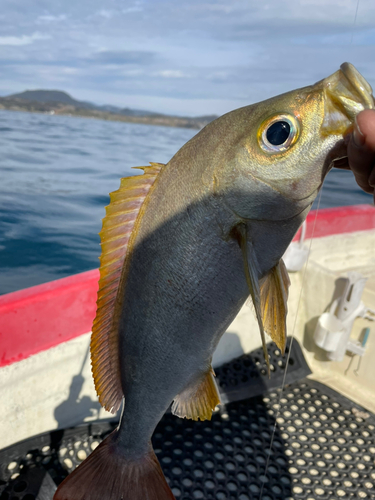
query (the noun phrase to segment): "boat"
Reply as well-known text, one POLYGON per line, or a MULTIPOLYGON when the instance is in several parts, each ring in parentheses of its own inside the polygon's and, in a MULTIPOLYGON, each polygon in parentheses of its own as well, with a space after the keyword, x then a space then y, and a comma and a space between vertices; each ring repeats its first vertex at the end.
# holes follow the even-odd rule
MULTIPOLYGON (((269 498, 375 498, 375 206, 358 205, 310 211, 304 234, 298 233, 286 256, 291 282, 289 293, 287 326, 289 338, 285 356, 270 342, 271 373, 269 379, 261 351, 261 342, 252 308, 245 305, 220 341, 213 361, 224 404, 216 410, 211 422, 189 422, 167 414, 155 432, 155 448, 176 499, 199 498, 236 499, 269 498)), ((0 416, 0 499, 53 498, 42 495, 42 485, 53 492, 55 486, 116 424, 118 417, 105 412, 98 402, 92 381, 89 354, 90 329, 95 315, 99 270, 90 271, 8 294, 0 297, 0 397, 2 409, 0 416), (26 489, 34 487, 42 469, 37 494, 26 489)))

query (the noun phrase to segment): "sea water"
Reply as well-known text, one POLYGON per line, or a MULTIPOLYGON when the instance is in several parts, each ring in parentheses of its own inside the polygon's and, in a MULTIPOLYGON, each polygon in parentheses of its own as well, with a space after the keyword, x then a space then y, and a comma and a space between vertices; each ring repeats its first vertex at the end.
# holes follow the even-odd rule
MULTIPOLYGON (((98 234, 109 198, 108 193, 119 188, 119 178, 138 173, 130 167, 146 165, 151 161, 166 163, 183 144, 196 134, 197 130, 115 122, 64 116, 5 111, 0 111, 0 295, 98 267, 100 250, 98 234)), ((351 173, 334 169, 329 175, 325 182, 321 197, 320 208, 367 203, 372 203, 372 196, 365 193, 357 186, 351 173)))

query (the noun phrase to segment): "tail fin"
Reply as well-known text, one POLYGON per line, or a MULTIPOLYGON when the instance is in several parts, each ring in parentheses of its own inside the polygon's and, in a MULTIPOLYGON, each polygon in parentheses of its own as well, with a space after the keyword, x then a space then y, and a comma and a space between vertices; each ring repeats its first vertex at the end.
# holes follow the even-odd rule
POLYGON ((161 467, 156 456, 151 448, 148 454, 137 460, 127 459, 115 442, 116 430, 102 442, 86 460, 61 483, 52 500, 175 500, 163 474, 161 467))

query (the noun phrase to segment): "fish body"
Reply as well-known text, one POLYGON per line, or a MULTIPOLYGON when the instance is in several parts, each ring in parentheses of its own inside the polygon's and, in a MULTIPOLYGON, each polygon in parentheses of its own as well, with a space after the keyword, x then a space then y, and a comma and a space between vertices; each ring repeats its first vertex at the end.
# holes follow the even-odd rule
POLYGON ((119 426, 61 485, 54 496, 55 500, 139 500, 174 499, 151 447, 151 436, 157 424, 172 402, 172 412, 181 417, 206 420, 220 401, 210 360, 219 340, 250 294, 252 298, 262 337, 266 330, 282 349, 285 345, 285 323, 288 277, 281 257, 306 216, 334 160, 347 154, 343 136, 350 128, 356 114, 365 107, 374 107, 370 86, 351 65, 346 64, 332 76, 314 85, 231 112, 208 125, 182 148, 167 165, 152 164, 144 169, 145 175, 123 181, 122 188, 113 194, 103 223, 102 240, 103 252, 97 317, 94 323, 91 347, 94 379, 101 403, 109 410, 117 410, 124 397, 124 407, 119 426))
MULTIPOLYGON (((236 238, 231 237, 231 232, 242 220, 228 208, 222 205, 201 181, 201 172, 197 171, 196 186, 189 179, 189 170, 178 176, 180 160, 178 156, 161 171, 134 243, 134 250, 128 272, 120 322, 122 371, 126 409, 121 426, 125 439, 134 439, 139 444, 143 441, 146 447, 150 434, 175 397, 188 388, 192 389, 211 372, 211 359, 218 342, 249 296, 249 289, 245 275, 242 252, 236 238), (142 414, 142 426, 149 422, 147 433, 143 427, 136 435, 129 436, 127 418, 132 421, 139 410, 142 414), (130 394, 134 394, 134 415, 130 408, 130 394), (176 215, 167 218, 163 210, 176 215), (156 401, 149 405, 151 393, 156 401), (142 358, 147 359, 147 363, 139 363, 142 358)), ((259 279, 277 264, 306 215, 303 211, 283 224, 278 221, 254 221, 248 225, 252 234, 265 234, 265 225, 269 238, 258 239, 259 252, 264 252, 264 244, 270 247, 266 260, 259 257, 261 263, 259 279)))

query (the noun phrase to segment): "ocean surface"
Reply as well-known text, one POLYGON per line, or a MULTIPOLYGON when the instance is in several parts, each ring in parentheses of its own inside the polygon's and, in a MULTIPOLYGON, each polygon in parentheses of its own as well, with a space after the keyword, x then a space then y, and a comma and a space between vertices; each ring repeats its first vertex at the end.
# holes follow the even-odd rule
MULTIPOLYGON (((131 124, 63 116, 55 116, 18 112, 0 111, 0 295, 98 267, 100 250, 98 233, 105 213, 104 207, 109 203, 108 193, 118 189, 120 178, 137 173, 130 167, 145 165, 150 161, 166 163, 183 144, 196 134, 197 130, 131 124)), ((320 208, 367 203, 372 203, 372 196, 366 194, 357 186, 351 173, 334 169, 328 176, 323 187, 320 204, 320 208)))

